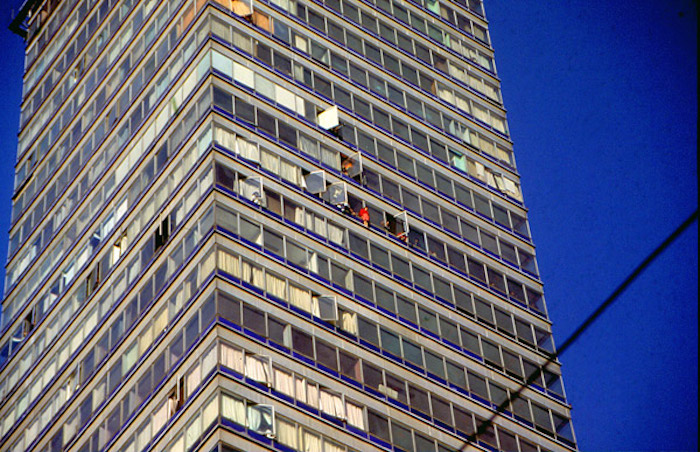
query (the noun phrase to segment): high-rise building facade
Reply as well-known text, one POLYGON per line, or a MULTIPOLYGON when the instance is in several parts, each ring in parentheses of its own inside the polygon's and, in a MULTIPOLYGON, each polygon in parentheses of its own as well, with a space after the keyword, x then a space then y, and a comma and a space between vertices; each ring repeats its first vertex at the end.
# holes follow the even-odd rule
MULTIPOLYGON (((455 451, 554 351, 528 226, 481 0, 26 0, 11 27, 26 39, 25 73, 0 341, 0 451, 278 450, 283 451, 455 451)), ((576 451, 559 365, 555 362, 479 437, 474 450, 576 451)))

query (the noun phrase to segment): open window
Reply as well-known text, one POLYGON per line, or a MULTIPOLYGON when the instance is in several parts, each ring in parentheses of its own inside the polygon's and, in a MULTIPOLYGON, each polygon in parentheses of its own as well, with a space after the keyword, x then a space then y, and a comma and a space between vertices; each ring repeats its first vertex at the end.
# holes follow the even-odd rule
POLYGON ((341 154, 341 172, 346 175, 356 180, 361 183, 360 177, 363 171, 363 162, 361 153, 357 152, 348 156, 341 154))
POLYGON ((259 206, 265 207, 266 201, 264 196, 263 181, 261 177, 248 177, 240 180, 240 194, 245 198, 251 201, 255 204, 259 206))
POLYGON ((254 404, 250 401, 247 407, 247 427, 259 434, 267 436, 269 438, 275 438, 275 411, 273 405, 261 404, 254 404))
POLYGON ((32 330, 34 327, 34 311, 32 308, 23 320, 22 325, 22 337, 26 337, 32 330))
POLYGON ((127 246, 128 244, 126 232, 123 232, 113 244, 112 249, 110 260, 110 266, 114 265, 126 251, 127 246))
POLYGON ((409 243, 409 237, 408 235, 410 231, 407 212, 403 211, 398 214, 393 216, 389 215, 385 224, 385 229, 391 234, 398 238, 402 241, 407 244, 409 243))
POLYGON ((332 133, 338 137, 340 137, 341 124, 339 118, 339 111, 337 106, 333 105, 317 115, 317 122, 320 127, 332 133))
POLYGON ((338 182, 340 183, 331 184, 328 188, 324 194, 324 199, 330 203, 340 208, 349 207, 348 202, 347 190, 345 182, 338 182))
POLYGON ((156 229, 154 233, 154 251, 156 252, 164 246, 167 242, 169 238, 170 234, 170 220, 169 216, 165 216, 159 225, 156 229))
POLYGON ((323 193, 326 189, 326 181, 325 172, 321 170, 317 171, 311 172, 304 177, 305 182, 307 191, 313 194, 318 194, 323 193))
POLYGON ((184 381, 184 377, 180 377, 177 381, 176 385, 171 391, 168 396, 167 403, 167 417, 170 418, 181 408, 184 403, 184 392, 185 386, 184 381))
POLYGON ((100 280, 100 261, 94 267, 87 275, 85 281, 86 294, 86 298, 90 296, 97 288, 99 284, 100 280))
POLYGON ((337 299, 333 296, 318 296, 313 298, 313 314, 323 320, 331 322, 337 322, 339 318, 338 314, 337 299))
POLYGON ((254 8, 253 0, 233 0, 231 4, 231 8, 232 12, 238 16, 249 19, 252 19, 254 8))

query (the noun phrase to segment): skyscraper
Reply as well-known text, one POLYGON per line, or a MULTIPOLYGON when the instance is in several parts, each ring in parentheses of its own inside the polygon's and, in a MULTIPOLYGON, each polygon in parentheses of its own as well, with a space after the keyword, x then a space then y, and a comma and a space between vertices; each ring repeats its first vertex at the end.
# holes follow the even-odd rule
MULTIPOLYGON (((422 1, 176 0, 171 2, 96 0, 26 1, 11 27, 27 39, 26 65, 0 344, 0 450, 153 450, 448 451, 456 449, 554 350, 520 187, 481 1, 422 1)), ((478 439, 477 449, 531 451, 572 450, 576 448, 558 364, 554 364, 478 439)))

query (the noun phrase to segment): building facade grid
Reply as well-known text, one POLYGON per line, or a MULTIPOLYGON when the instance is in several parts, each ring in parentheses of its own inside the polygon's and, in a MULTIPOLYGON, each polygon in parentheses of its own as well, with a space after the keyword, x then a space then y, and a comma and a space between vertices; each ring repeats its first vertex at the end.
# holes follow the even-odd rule
MULTIPOLYGON (((0 343, 0 450, 168 450, 453 451, 555 351, 548 320, 483 10, 480 1, 218 0, 139 1, 95 0, 26 1, 11 28, 26 38, 27 50, 0 343)), ((553 364, 477 440, 477 450, 536 451, 577 450, 558 362, 553 364)))

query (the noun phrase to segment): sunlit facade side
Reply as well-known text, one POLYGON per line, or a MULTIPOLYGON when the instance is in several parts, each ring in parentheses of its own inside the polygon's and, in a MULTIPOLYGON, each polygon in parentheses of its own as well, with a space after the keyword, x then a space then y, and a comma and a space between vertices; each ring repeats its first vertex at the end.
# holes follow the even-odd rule
MULTIPOLYGON (((0 341, 0 451, 278 450, 283 451, 454 451, 555 351, 548 320, 485 18, 480 1, 316 0, 27 1, 10 27, 26 39, 27 51, 0 341)), ((558 361, 524 391, 478 440, 474 450, 543 451, 577 450, 558 361)))

